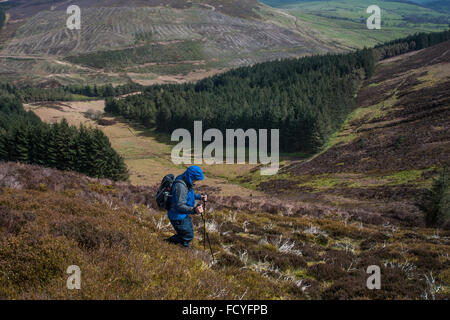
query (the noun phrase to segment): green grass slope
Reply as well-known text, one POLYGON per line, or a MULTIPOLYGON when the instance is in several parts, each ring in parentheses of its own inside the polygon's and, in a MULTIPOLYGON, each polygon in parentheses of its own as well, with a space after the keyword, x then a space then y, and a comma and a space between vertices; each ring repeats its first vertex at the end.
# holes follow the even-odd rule
POLYGON ((411 3, 377 0, 373 1, 369 0, 358 1, 354 0, 330 1, 262 1, 281 8, 318 30, 325 37, 335 39, 343 45, 352 48, 360 48, 364 46, 370 46, 417 32, 430 32, 447 29, 450 22, 450 14, 445 11, 438 11, 411 3), (378 5, 381 9, 381 30, 368 30, 366 24, 367 19, 370 15, 365 11, 371 5, 378 5))

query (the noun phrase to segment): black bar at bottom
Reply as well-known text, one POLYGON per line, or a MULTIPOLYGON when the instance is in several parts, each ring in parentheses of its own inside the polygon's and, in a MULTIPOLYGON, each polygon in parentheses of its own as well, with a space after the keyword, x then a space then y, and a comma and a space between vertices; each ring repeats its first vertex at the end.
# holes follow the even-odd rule
POLYGON ((427 307, 434 313, 442 311, 444 315, 449 306, 448 301, 1 301, 0 308, 5 315, 10 310, 16 317, 23 312, 30 312, 47 316, 55 316, 61 319, 67 316, 78 317, 82 320, 87 316, 97 316, 102 318, 109 317, 119 317, 125 320, 134 319, 132 315, 139 315, 139 319, 168 319, 172 320, 195 319, 244 319, 248 320, 281 319, 280 316, 291 315, 296 319, 327 316, 351 318, 360 319, 378 317, 384 317, 392 315, 392 311, 398 311, 403 318, 423 312, 427 307))

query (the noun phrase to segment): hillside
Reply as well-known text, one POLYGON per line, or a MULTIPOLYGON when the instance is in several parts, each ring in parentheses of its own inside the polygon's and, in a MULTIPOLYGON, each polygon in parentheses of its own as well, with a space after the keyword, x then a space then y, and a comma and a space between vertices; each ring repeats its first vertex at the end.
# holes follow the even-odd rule
POLYGON ((387 1, 358 1, 353 0, 337 1, 264 1, 279 8, 274 8, 255 0, 200 0, 190 1, 172 0, 162 3, 158 0, 55 1, 45 0, 8 0, 5 27, 0 30, 0 82, 13 82, 22 86, 27 84, 45 86, 92 84, 121 84, 135 82, 145 85, 160 83, 179 83, 193 81, 240 66, 251 65, 258 62, 330 52, 341 52, 372 45, 418 32, 438 31, 448 28, 449 14, 443 9, 420 6, 410 3, 387 1), (382 7, 382 30, 368 30, 365 24, 366 8, 374 2, 382 7), (66 9, 71 4, 79 5, 82 12, 81 30, 68 30, 66 26, 66 9))
POLYGON ((87 82, 101 82, 123 83, 132 80, 147 84, 165 75, 189 75, 208 71, 219 72, 223 69, 270 60, 330 51, 336 49, 331 41, 314 35, 308 28, 297 27, 294 17, 251 0, 241 1, 168 1, 162 6, 159 1, 125 1, 112 0, 103 2, 81 1, 52 2, 48 1, 16 1, 17 5, 8 11, 10 18, 0 35, 3 45, 0 55, 0 68, 3 79, 35 83, 50 78, 65 84, 87 82), (79 5, 82 11, 82 30, 67 30, 66 25, 67 16, 66 9, 72 3, 79 5))
POLYGON ((450 137, 448 129, 450 125, 450 98, 448 94, 450 86, 450 41, 432 47, 386 60, 378 64, 374 76, 364 83, 358 94, 357 101, 358 108, 350 115, 340 131, 336 133, 321 153, 310 159, 304 160, 295 160, 287 164, 281 171, 284 177, 258 183, 254 179, 250 182, 259 189, 271 192, 278 190, 281 195, 291 199, 325 203, 347 210, 352 208, 364 215, 371 213, 376 217, 392 219, 407 225, 417 225, 423 223, 420 212, 415 205, 421 190, 430 186, 432 178, 440 168, 447 164, 450 158, 450 137))
POLYGON ((351 48, 361 48, 365 46, 372 46, 378 43, 406 36, 416 32, 433 32, 449 28, 450 16, 448 9, 448 4, 442 5, 428 1, 362 0, 343 0, 335 1, 313 0, 262 0, 267 4, 284 10, 315 30, 323 37, 332 38, 341 46, 351 48), (370 5, 378 5, 381 10, 381 30, 368 30, 366 24, 367 18, 371 15, 365 11, 370 5))
POLYGON ((357 299, 448 298, 450 281, 448 253, 450 233, 427 229, 369 225, 349 221, 335 212, 330 212, 319 219, 311 216, 312 210, 307 207, 297 208, 297 212, 273 211, 269 203, 257 202, 245 207, 232 199, 213 198, 207 215, 209 232, 216 260, 212 260, 202 249, 201 220, 194 216, 194 223, 197 236, 193 250, 187 251, 162 241, 172 233, 164 213, 155 210, 151 198, 156 189, 87 178, 77 174, 10 163, 0 163, 0 298, 5 299, 357 299), (381 290, 366 290, 366 267, 375 264, 382 268, 383 285, 381 290), (66 290, 66 268, 74 263, 82 269, 82 290, 66 290))
POLYGON ((429 8, 436 10, 445 11, 449 13, 450 13, 450 4, 447 2, 449 1, 441 0, 411 0, 411 2, 413 2, 423 6, 429 8))
MULTIPOLYGON (((88 178, 77 174, 10 163, 0 164, 0 242, 0 267, 8 275, 0 274, 1 298, 64 298, 239 299, 448 299, 450 290, 449 230, 425 228, 423 214, 413 205, 418 196, 449 158, 449 102, 448 98, 450 41, 435 46, 382 61, 376 67, 374 76, 363 84, 357 96, 358 107, 322 152, 310 159, 297 159, 293 155, 283 158, 283 171, 271 178, 263 178, 250 166, 204 166, 208 177, 198 190, 211 194, 207 217, 216 263, 203 251, 201 218, 194 217, 195 236, 194 250, 187 252, 161 241, 172 233, 165 213, 156 210, 152 198, 159 179, 167 172, 180 172, 184 169, 169 163, 170 145, 152 131, 117 117, 111 125, 99 126, 111 140, 113 147, 126 156, 132 181, 140 186, 88 178), (65 267, 77 263, 85 272, 83 290, 69 294, 65 288, 65 267), (382 290, 366 290, 367 270, 368 265, 380 265, 382 272, 382 290), (25 262, 29 267, 24 272, 20 266, 25 262)), ((85 116, 88 108, 103 109, 102 101, 35 104, 26 106, 48 123, 66 117, 71 124, 94 123, 85 116)))

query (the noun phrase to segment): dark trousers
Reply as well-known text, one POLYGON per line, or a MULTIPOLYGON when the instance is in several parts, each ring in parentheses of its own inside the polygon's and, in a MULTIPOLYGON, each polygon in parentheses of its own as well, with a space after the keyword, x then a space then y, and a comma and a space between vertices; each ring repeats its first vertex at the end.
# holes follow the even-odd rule
POLYGON ((169 238, 169 242, 176 244, 180 244, 185 247, 188 248, 190 244, 194 237, 193 225, 192 224, 191 218, 192 217, 188 216, 185 219, 181 220, 171 220, 171 223, 177 233, 177 234, 169 238))

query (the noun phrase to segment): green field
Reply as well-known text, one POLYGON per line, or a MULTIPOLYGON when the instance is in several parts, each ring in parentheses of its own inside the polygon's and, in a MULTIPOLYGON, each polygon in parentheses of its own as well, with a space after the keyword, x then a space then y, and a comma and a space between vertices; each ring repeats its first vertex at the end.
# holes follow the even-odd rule
POLYGON ((355 48, 374 45, 378 43, 402 37, 417 32, 431 32, 448 29, 450 19, 450 14, 441 12, 412 4, 374 0, 312 1, 297 1, 269 0, 264 2, 284 9, 302 21, 307 23, 313 28, 317 30, 325 37, 335 39, 346 47, 355 48), (365 11, 371 5, 378 5, 381 9, 381 30, 369 30, 366 25, 367 18, 371 15, 365 11))

